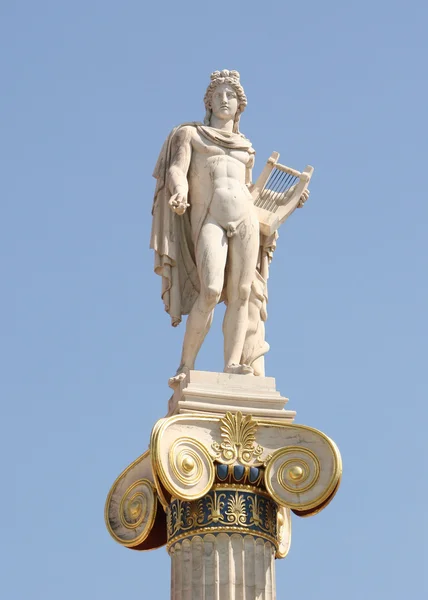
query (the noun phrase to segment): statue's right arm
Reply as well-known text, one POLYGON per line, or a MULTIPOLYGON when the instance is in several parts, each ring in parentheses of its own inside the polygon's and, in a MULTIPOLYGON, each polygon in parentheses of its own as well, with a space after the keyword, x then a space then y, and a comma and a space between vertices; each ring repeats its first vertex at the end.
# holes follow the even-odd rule
POLYGON ((188 188, 187 174, 190 164, 192 149, 192 138, 193 128, 190 126, 183 126, 175 134, 172 140, 172 150, 170 167, 168 172, 169 188, 171 195, 179 194, 187 198, 188 188))

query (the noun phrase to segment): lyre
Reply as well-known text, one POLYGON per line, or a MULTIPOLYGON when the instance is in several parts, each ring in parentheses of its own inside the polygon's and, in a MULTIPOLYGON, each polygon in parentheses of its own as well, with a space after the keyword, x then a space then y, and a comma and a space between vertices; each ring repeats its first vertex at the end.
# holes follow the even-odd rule
POLYGON ((301 206, 301 196, 308 187, 314 168, 309 165, 301 172, 278 163, 279 153, 273 152, 253 187, 251 194, 254 200, 254 204, 260 224, 261 233, 267 236, 272 235, 297 207, 301 206))

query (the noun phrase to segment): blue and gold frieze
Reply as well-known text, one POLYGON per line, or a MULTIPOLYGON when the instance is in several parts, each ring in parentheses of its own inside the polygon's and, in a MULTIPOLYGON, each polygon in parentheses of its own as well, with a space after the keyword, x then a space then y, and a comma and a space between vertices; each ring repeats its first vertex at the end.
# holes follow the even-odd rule
POLYGON ((277 505, 265 492, 250 487, 230 484, 226 486, 216 485, 202 498, 198 500, 188 501, 173 499, 167 509, 167 521, 168 547, 178 540, 200 534, 226 532, 240 532, 264 538, 270 541, 277 547, 277 505))

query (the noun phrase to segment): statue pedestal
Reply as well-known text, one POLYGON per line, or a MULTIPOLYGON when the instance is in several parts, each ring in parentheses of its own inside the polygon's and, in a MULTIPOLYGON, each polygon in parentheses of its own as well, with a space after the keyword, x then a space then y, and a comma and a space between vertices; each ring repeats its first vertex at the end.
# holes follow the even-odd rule
POLYGON ((176 389, 169 402, 168 416, 190 413, 215 414, 224 414, 229 411, 233 412, 237 411, 259 417, 279 419, 292 423, 296 414, 295 411, 285 410, 288 399, 284 397, 276 390, 274 377, 256 377, 249 375, 240 375, 192 370, 176 389))
POLYGON ((290 512, 302 517, 318 514, 331 500, 339 487, 341 475, 341 457, 336 445, 324 434, 312 428, 293 423, 295 412, 284 409, 287 400, 276 390, 274 378, 191 371, 170 399, 168 416, 154 424, 148 451, 137 459, 118 477, 108 496, 105 515, 107 527, 116 541, 131 549, 148 550, 166 544, 172 563, 171 600, 214 598, 225 600, 275 600, 275 558, 284 558, 289 551, 291 538, 290 512))

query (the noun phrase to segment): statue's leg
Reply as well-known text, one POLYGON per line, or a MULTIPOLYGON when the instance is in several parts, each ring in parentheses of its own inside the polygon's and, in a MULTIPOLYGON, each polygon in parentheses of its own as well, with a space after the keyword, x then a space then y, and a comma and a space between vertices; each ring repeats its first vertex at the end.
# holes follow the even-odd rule
POLYGON ((194 368, 195 359, 212 322, 214 309, 220 298, 223 289, 225 268, 228 249, 227 237, 223 228, 218 225, 209 214, 200 231, 195 251, 198 274, 200 282, 200 293, 187 319, 180 369, 186 371, 194 368))
POLYGON ((229 249, 226 287, 227 295, 227 307, 223 324, 225 371, 239 373, 251 373, 253 369, 240 365, 248 324, 249 308, 249 300, 251 289, 251 285, 255 276, 259 247, 259 224, 254 214, 238 226, 235 234, 229 240, 229 249))

